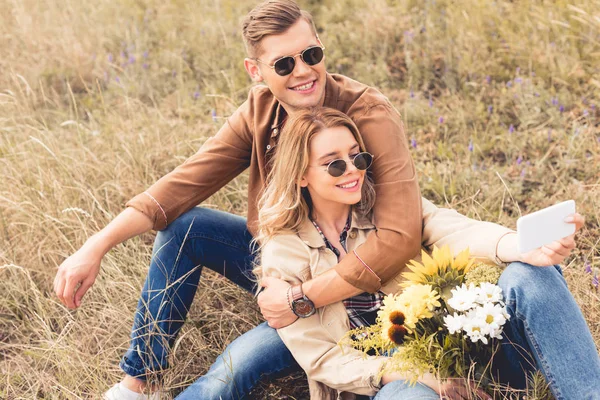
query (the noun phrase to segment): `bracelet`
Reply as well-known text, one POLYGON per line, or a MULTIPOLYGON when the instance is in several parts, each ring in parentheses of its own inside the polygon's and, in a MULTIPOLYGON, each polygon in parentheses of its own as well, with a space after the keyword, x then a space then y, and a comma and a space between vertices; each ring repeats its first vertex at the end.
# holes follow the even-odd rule
POLYGON ((508 263, 499 258, 498 253, 499 245, 502 239, 507 235, 517 233, 513 231, 509 231, 509 232, 504 233, 498 240, 496 244, 495 253, 495 257, 497 262, 498 261, 503 264, 504 264, 508 263))
POLYGON ((353 250, 353 253, 356 257, 363 265, 364 267, 376 277, 379 282, 381 282, 381 280, 377 274, 363 261, 357 253, 356 250, 353 250))

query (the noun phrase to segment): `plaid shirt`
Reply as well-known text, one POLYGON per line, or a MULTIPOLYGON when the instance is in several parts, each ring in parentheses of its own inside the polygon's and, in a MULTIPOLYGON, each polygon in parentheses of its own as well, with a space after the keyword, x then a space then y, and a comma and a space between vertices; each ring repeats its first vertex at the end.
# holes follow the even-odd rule
MULTIPOLYGON (((375 324, 377 313, 382 304, 384 294, 380 291, 373 294, 365 292, 342 301, 345 307, 348 315, 351 329, 364 326, 369 326, 375 324)), ((345 226, 340 235, 340 245, 347 251, 346 243, 351 223, 352 214, 350 212, 345 226)), ((315 221, 311 219, 313 224, 323 239, 327 248, 333 251, 339 260, 340 254, 339 250, 332 245, 327 239, 315 221)))

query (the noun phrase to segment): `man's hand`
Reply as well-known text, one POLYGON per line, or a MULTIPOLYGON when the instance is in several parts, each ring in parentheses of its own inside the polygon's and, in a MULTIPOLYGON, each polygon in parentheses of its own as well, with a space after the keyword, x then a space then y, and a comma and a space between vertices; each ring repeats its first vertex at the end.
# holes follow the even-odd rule
POLYGON ((568 218, 564 221, 575 224, 575 232, 574 234, 526 253, 522 254, 522 260, 530 265, 539 266, 547 266, 561 264, 570 254, 572 250, 576 248, 575 236, 578 231, 585 225, 585 220, 583 216, 577 213, 567 217, 568 218))
POLYGON ((62 303, 71 309, 75 309, 81 305, 81 299, 87 291, 94 283, 99 272, 102 258, 104 253, 99 251, 87 242, 82 248, 69 257, 59 266, 58 271, 54 280, 54 291, 62 303))
POLYGON ((277 329, 285 327, 294 322, 298 317, 292 311, 288 299, 287 292, 291 285, 283 280, 271 277, 266 277, 262 279, 261 284, 264 288, 258 296, 257 301, 263 316, 270 327, 277 329))

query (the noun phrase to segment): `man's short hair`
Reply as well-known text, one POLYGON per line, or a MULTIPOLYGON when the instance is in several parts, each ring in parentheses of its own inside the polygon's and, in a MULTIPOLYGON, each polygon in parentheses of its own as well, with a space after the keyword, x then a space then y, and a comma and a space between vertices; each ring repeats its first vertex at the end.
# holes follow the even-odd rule
POLYGON ((306 10, 301 10, 296 2, 292 0, 268 0, 259 4, 244 17, 242 24, 242 34, 248 55, 253 58, 257 57, 261 52, 260 42, 265 36, 281 34, 285 32, 301 18, 307 20, 316 36, 316 31, 312 16, 306 10))

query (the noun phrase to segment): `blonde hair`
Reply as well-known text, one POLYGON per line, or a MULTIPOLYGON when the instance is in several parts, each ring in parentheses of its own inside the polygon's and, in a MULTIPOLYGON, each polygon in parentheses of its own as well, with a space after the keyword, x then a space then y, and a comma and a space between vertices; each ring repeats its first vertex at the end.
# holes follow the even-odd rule
MULTIPOLYGON (((287 232, 296 232, 304 220, 308 219, 313 208, 308 190, 300 186, 301 179, 304 175, 309 164, 309 148, 311 139, 318 133, 325 129, 339 127, 347 127, 359 145, 361 152, 366 150, 363 140, 354 122, 346 115, 338 110, 322 107, 302 111, 291 120, 287 122, 281 134, 274 158, 271 171, 267 179, 267 185, 258 203, 259 210, 258 217, 258 231, 255 240, 261 247, 276 234, 287 232)), ((359 213, 365 215, 369 213, 375 203, 375 194, 374 183, 367 172, 361 191, 361 201, 355 206, 359 213)))
POLYGON ((246 15, 242 22, 242 36, 248 55, 253 58, 258 56, 261 51, 260 43, 265 36, 281 34, 285 32, 301 18, 308 22, 316 36, 316 31, 311 14, 306 11, 300 9, 297 3, 292 0, 268 0, 259 4, 246 15))

